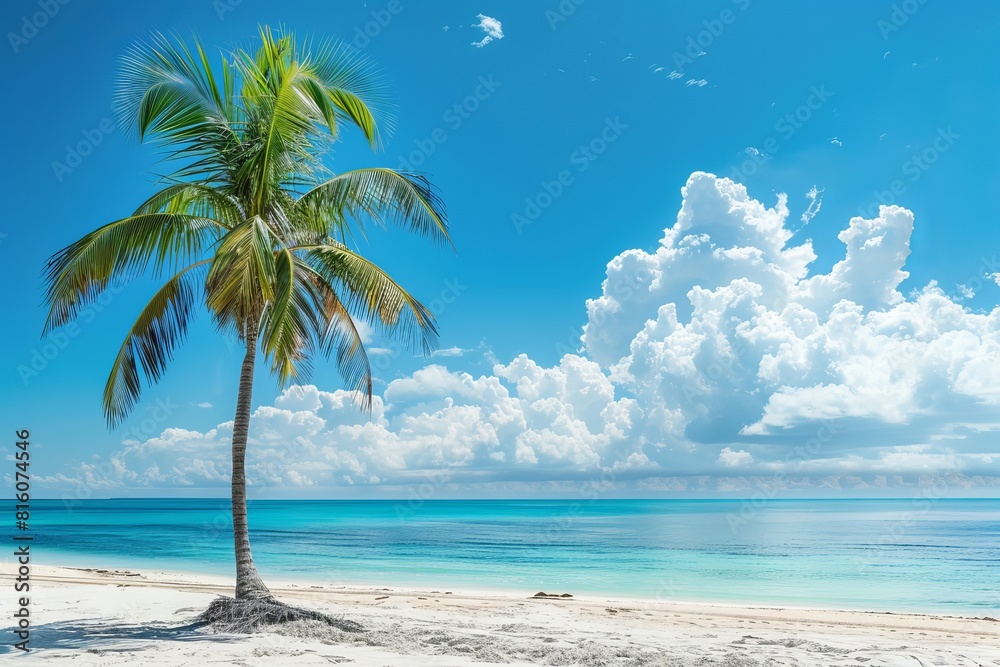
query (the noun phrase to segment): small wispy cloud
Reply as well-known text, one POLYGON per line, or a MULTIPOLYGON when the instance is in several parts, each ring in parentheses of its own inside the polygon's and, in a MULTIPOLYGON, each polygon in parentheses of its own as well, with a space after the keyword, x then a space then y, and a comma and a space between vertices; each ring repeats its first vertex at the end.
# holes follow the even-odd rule
POLYGON ((638 58, 631 53, 628 53, 622 60, 624 62, 630 60, 638 58))
POLYGON ((369 355, 390 355, 394 353, 393 349, 381 347, 372 347, 367 350, 369 355))
POLYGON ((801 219, 804 224, 808 224, 821 210, 823 195, 824 190, 819 189, 814 185, 805 195, 810 202, 806 210, 801 214, 801 219))
POLYGON ((433 352, 432 356, 439 357, 460 357, 473 350, 456 347, 452 347, 450 348, 440 349, 433 352))
POLYGON ((842 140, 841 142, 837 136, 834 137, 830 139, 830 143, 837 146, 843 146, 842 140))
POLYGON ((664 67, 660 66, 657 66, 653 71, 654 73, 658 73, 664 70, 664 67))
POLYGON ((668 75, 668 79, 672 80, 682 78, 683 74, 674 70, 668 75))
POLYGON ((501 22, 494 18, 482 14, 478 14, 479 23, 473 25, 473 27, 481 28, 486 34, 481 41, 471 43, 478 48, 481 48, 494 40, 498 40, 504 38, 501 22))
POLYGON ((708 84, 707 80, 703 79, 697 80, 693 79, 689 79, 686 83, 687 86, 693 86, 702 87, 708 84))
POLYGON ((213 407, 213 404, 209 402, 203 402, 195 404, 196 407, 205 409, 209 409, 213 407))

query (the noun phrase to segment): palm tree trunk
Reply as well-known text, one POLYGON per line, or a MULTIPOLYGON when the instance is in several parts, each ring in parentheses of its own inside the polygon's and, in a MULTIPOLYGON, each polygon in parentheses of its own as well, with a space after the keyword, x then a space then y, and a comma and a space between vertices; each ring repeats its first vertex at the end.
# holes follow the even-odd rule
POLYGON ((231 480, 232 512, 236 567, 236 599, 269 599, 273 597, 257 573, 251 551, 248 532, 245 468, 245 457, 252 401, 252 389, 256 352, 256 331, 254 330, 245 337, 247 350, 242 365, 232 441, 232 475, 231 480))

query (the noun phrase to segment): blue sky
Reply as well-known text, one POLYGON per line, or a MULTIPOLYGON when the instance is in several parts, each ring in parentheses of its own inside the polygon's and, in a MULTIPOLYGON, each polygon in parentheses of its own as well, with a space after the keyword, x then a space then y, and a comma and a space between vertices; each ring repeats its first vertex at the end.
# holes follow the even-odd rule
POLYGON ((392 2, 280 3, 254 1, 49 4, 16 0, 0 9, 8 87, 8 214, 0 229, 7 304, 2 343, 7 363, 0 385, 6 424, 34 432, 38 486, 51 495, 225 495, 226 422, 232 418, 239 358, 202 316, 162 382, 148 391, 131 421, 112 433, 104 425, 98 400, 111 360, 151 285, 131 284, 82 321, 76 334, 43 341, 41 269, 46 257, 95 227, 127 214, 155 188, 155 176, 167 169, 154 149, 128 140, 110 122, 117 61, 135 40, 156 31, 195 35, 215 49, 246 43, 262 23, 353 42, 378 63, 398 103, 398 127, 383 153, 372 154, 356 133, 336 146, 332 168, 410 164, 429 175, 448 203, 456 254, 394 232, 373 235, 364 250, 439 313, 444 354, 420 360, 372 339, 381 406, 370 424, 343 403, 333 365, 319 365, 308 387, 285 393, 261 373, 255 395, 258 448, 250 476, 270 495, 403 495, 423 478, 455 495, 543 495, 575 492, 582 480, 604 479, 616 494, 817 493, 906 493, 942 478, 964 493, 993 493, 1000 470, 993 368, 1000 371, 997 315, 1000 232, 991 198, 1000 188, 997 66, 1000 8, 981 2, 782 3, 759 0, 609 3, 392 2))

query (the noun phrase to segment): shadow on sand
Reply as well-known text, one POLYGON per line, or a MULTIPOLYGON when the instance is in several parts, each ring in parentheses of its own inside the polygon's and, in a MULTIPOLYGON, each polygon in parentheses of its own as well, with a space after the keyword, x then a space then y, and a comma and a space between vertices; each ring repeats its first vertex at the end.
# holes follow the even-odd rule
MULTIPOLYGON (((59 650, 90 650, 102 653, 141 649, 146 642, 161 641, 190 642, 195 641, 231 642, 240 640, 238 636, 211 633, 202 623, 191 623, 179 626, 144 624, 130 624, 108 619, 92 619, 94 620, 57 622, 32 626, 30 633, 30 647, 32 651, 40 649, 59 650)), ((0 647, 0 654, 22 652, 12 646, 13 642, 5 642, 0 647)), ((15 628, 8 626, 0 631, 4 637, 14 637, 15 628)))

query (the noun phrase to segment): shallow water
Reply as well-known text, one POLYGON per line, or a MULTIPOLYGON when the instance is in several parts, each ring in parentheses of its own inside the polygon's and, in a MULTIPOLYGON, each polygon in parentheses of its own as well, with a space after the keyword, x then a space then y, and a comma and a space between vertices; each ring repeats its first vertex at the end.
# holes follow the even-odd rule
MULTIPOLYGON (((250 526, 256 561, 264 577, 384 585, 482 589, 495 588, 650 598, 895 611, 932 611, 994 615, 1000 607, 1000 500, 966 499, 894 500, 771 500, 758 507, 732 500, 434 500, 412 505, 397 501, 250 501, 250 526)), ((148 568, 226 574, 233 570, 232 542, 227 500, 125 499, 74 502, 32 501, 33 562, 58 565, 148 568)))

